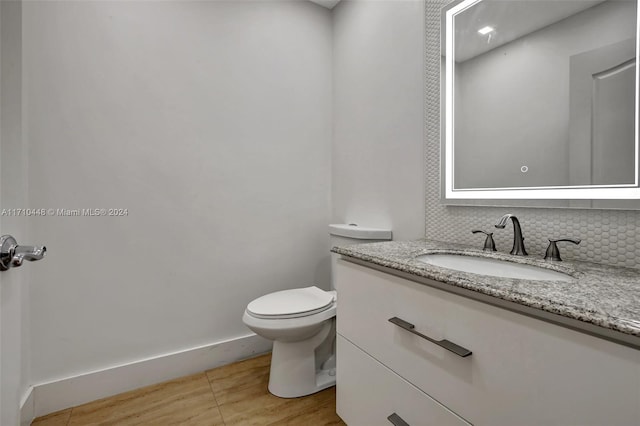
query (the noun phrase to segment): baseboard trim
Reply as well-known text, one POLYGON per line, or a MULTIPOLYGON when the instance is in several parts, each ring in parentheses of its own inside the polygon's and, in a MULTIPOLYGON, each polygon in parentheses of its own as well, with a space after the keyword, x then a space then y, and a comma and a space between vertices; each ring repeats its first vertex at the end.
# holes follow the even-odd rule
POLYGON ((85 373, 45 383, 34 385, 26 397, 22 418, 29 416, 37 417, 82 404, 131 390, 214 368, 270 351, 273 343, 253 333, 244 336, 192 348, 85 373))
POLYGON ((34 389, 33 387, 29 387, 23 396, 20 402, 20 426, 30 426, 35 417, 34 397, 35 395, 33 391, 34 389))

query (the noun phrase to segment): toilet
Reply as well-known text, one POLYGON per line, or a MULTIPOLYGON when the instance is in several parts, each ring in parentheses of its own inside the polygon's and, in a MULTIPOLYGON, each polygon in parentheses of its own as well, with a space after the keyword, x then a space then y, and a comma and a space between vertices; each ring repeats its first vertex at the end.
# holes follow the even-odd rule
MULTIPOLYGON (((314 286, 305 287, 275 292, 259 297, 248 304, 243 315, 243 322, 256 334, 273 341, 273 345, 268 389, 274 395, 285 398, 293 398, 312 394, 335 385, 336 364, 335 351, 337 292, 333 290, 327 291, 314 286)), ((374 242, 391 240, 391 230, 361 227, 354 224, 335 224, 329 226, 331 246, 374 242)))

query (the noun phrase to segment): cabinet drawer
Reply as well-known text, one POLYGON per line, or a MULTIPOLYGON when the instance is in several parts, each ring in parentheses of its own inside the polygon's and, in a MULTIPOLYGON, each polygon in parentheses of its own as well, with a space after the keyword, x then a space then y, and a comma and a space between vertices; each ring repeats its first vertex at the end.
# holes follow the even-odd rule
POLYGON ((336 272, 336 286, 339 296, 337 323, 338 332, 383 364, 462 417, 477 425, 599 425, 640 425, 640 351, 480 302, 344 261, 338 260, 336 272), (414 325, 417 331, 436 340, 445 339, 471 350, 473 355, 463 358, 390 322, 394 316, 414 325))
POLYGON ((410 426, 470 426, 465 421, 362 351, 338 334, 337 343, 338 358, 337 371, 337 413, 350 426, 391 426, 388 416, 395 414, 410 426))

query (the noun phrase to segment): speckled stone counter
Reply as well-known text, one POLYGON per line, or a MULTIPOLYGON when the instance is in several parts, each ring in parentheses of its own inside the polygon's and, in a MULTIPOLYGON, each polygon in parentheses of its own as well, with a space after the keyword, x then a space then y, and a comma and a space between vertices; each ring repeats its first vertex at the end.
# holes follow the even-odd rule
POLYGON ((592 263, 567 261, 559 262, 546 261, 535 255, 524 257, 498 252, 487 252, 467 246, 430 240, 396 241, 333 247, 332 251, 343 256, 386 268, 391 272, 398 271, 418 278, 423 278, 491 297, 597 326, 590 329, 591 333, 598 334, 598 329, 610 330, 627 335, 634 341, 640 337, 640 270, 615 267, 592 263), (435 266, 416 260, 417 255, 444 253, 486 257, 543 267, 573 276, 572 282, 552 281, 536 281, 521 279, 505 278, 467 273, 435 266))

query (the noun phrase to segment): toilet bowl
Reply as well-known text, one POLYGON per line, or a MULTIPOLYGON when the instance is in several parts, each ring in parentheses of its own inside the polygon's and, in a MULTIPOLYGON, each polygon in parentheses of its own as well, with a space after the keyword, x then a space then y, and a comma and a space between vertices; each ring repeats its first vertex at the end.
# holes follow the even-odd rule
MULTIPOLYGON (((274 395, 285 398, 299 397, 311 394, 335 385, 336 364, 335 351, 337 295, 336 290, 326 291, 314 286, 271 293, 257 298, 248 304, 243 315, 243 322, 255 333, 267 339, 273 340, 273 346, 268 389, 274 395)), ((390 230, 361 227, 341 224, 328 226, 332 244, 352 244, 390 240, 392 235, 390 230)))
POLYGON ((335 385, 335 333, 336 291, 325 291, 312 286, 303 288, 281 291, 265 295, 249 303, 243 315, 243 322, 258 335, 274 341, 272 354, 269 384, 269 391, 279 397, 292 398, 311 394, 335 385))

